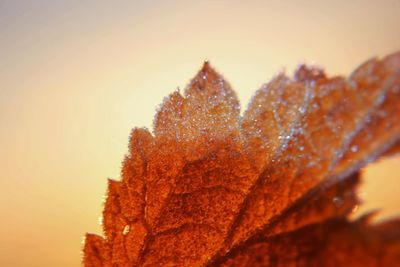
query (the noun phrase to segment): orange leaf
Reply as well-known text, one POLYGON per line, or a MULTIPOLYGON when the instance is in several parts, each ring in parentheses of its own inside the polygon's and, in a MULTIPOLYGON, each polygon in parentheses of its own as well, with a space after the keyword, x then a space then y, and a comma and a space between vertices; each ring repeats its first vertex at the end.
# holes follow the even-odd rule
POLYGON ((133 129, 128 154, 123 164, 121 181, 110 180, 103 216, 105 237, 87 235, 84 251, 84 266, 216 266, 226 264, 230 266, 326 265, 327 253, 332 253, 333 263, 346 265, 356 263, 351 253, 363 258, 359 261, 377 265, 400 263, 400 237, 397 222, 373 226, 365 220, 353 222, 347 217, 357 203, 355 188, 359 179, 358 171, 368 163, 383 155, 389 155, 398 150, 400 139, 400 52, 380 60, 374 59, 363 64, 347 79, 340 77, 328 78, 322 70, 305 66, 298 67, 293 79, 281 74, 257 91, 242 118, 236 95, 227 82, 206 63, 182 94, 175 92, 165 99, 154 120, 154 135, 143 129, 133 129))

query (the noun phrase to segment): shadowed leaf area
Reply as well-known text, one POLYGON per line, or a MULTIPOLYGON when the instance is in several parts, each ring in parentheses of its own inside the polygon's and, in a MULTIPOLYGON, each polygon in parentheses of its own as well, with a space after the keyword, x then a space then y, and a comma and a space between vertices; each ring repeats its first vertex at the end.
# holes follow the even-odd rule
POLYGON ((356 191, 360 178, 359 172, 362 167, 383 156, 392 156, 398 153, 400 144, 400 52, 381 59, 372 59, 359 66, 348 78, 338 77, 328 78, 321 69, 302 65, 291 78, 281 73, 257 90, 242 117, 237 96, 226 81, 206 63, 182 93, 176 92, 165 98, 155 117, 153 134, 142 128, 135 128, 130 136, 129 151, 123 163, 121 181, 109 180, 107 196, 103 213, 104 236, 87 234, 84 249, 83 266, 309 266, 400 266, 400 220, 372 223, 369 214, 353 221, 349 216, 358 203, 356 191))

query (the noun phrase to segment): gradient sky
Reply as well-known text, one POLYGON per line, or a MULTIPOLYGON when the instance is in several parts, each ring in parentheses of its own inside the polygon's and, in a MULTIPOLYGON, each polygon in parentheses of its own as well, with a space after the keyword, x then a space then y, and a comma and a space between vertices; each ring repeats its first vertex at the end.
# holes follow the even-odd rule
MULTIPOLYGON (((307 62, 324 66, 330 75, 348 74, 358 65, 372 56, 382 56, 400 49, 400 0, 374 1, 199 1, 195 4, 188 1, 60 1, 56 0, 36 1, 0 0, 0 237, 0 266, 80 266, 81 239, 86 231, 101 233, 98 222, 101 212, 107 177, 118 178, 121 162, 126 151, 129 132, 135 126, 151 127, 156 107, 166 95, 178 87, 183 88, 206 59, 230 82, 245 108, 252 93, 275 74, 285 69, 289 74, 299 62, 307 62)), ((400 214, 399 197, 396 188, 400 188, 399 159, 391 159, 366 169, 367 179, 360 191, 367 204, 361 210, 381 207, 385 216, 400 214)))

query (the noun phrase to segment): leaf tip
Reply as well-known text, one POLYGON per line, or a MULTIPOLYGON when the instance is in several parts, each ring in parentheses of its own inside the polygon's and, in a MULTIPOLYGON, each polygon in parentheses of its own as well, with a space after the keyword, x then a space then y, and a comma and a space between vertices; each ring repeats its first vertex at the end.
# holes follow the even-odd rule
POLYGON ((208 58, 205 58, 203 62, 203 66, 202 69, 206 69, 210 67, 210 63, 208 58))

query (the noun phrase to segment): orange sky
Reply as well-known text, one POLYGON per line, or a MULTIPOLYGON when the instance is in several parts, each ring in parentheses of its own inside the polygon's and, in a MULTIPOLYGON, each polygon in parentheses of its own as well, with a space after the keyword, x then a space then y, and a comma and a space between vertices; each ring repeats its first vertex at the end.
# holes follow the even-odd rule
MULTIPOLYGON (((130 129, 135 126, 151 126, 156 107, 165 95, 179 87, 184 87, 206 59, 228 80, 237 92, 244 108, 255 89, 285 68, 290 73, 297 64, 304 61, 324 66, 329 74, 347 74, 359 64, 373 55, 382 56, 400 49, 400 2, 395 0, 377 1, 245 1, 200 1, 194 4, 186 1, 115 1, 105 4, 98 1, 41 1, 1 1, 0 6, 0 194, 0 266, 79 266, 82 235, 87 231, 100 233, 101 229, 98 224, 107 177, 118 178, 121 161, 126 152, 130 129)), ((361 210, 382 207, 386 217, 400 213, 399 198, 396 188, 400 187, 398 167, 400 159, 393 159, 368 168, 366 183, 360 190, 367 204, 361 210)))

